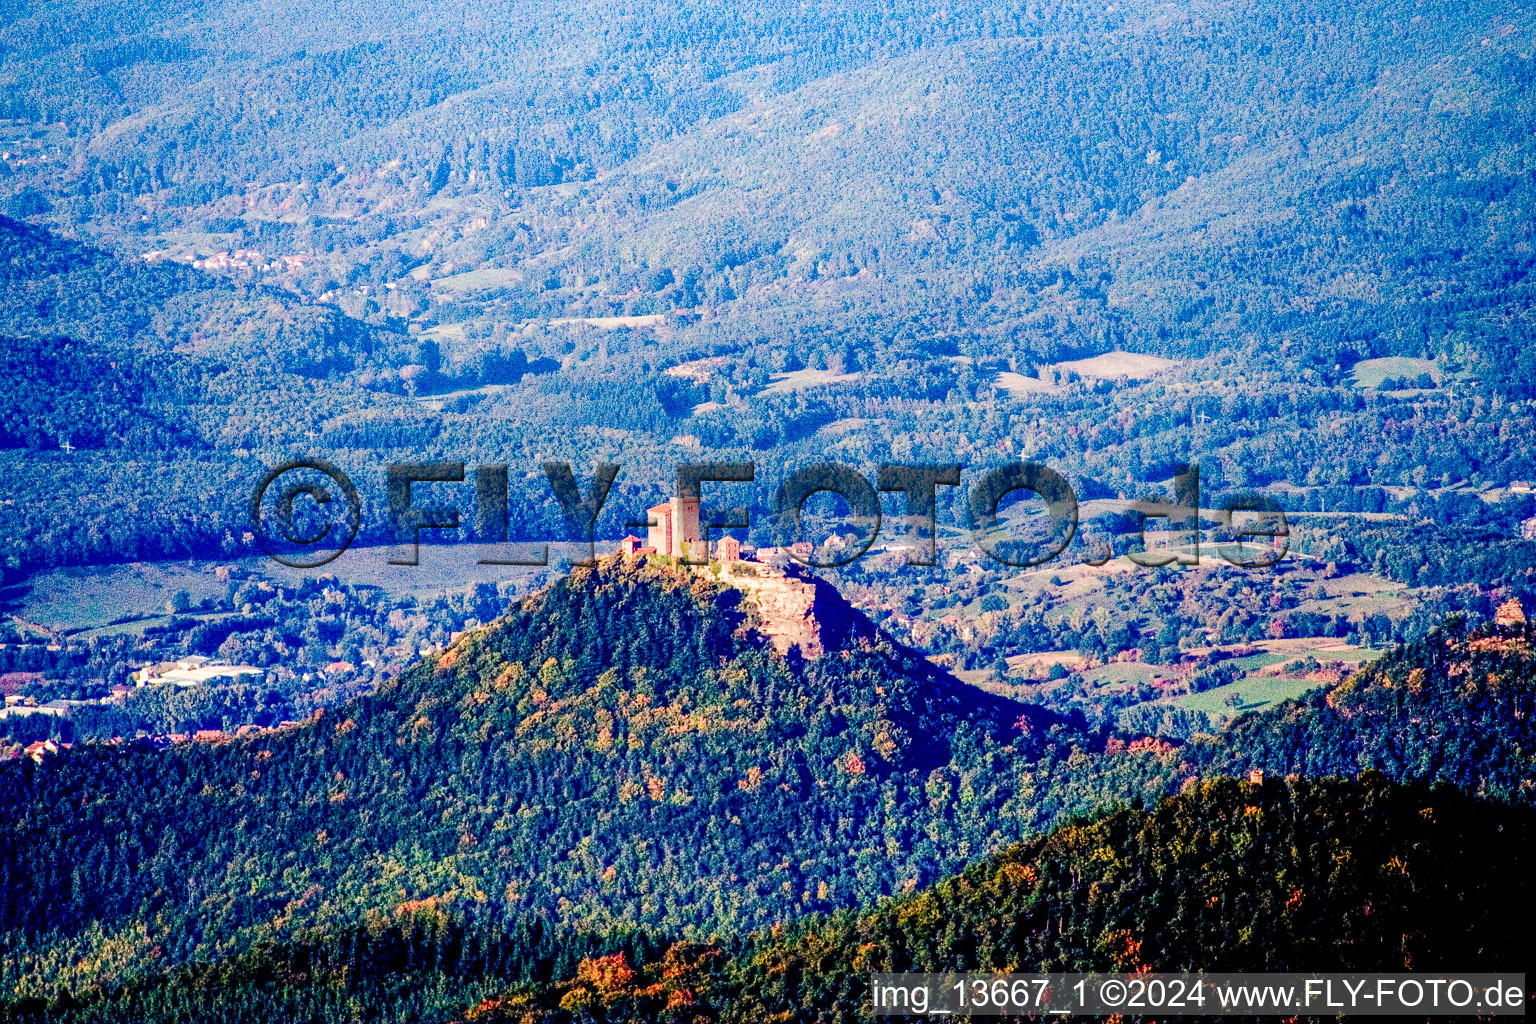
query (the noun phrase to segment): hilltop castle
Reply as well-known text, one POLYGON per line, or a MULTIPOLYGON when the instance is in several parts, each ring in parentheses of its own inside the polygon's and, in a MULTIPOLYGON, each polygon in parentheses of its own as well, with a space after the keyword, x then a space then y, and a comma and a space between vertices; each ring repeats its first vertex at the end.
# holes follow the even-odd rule
MULTIPOLYGON (((700 521, 700 500, 696 498, 675 498, 647 509, 647 536, 643 545, 640 538, 630 535, 621 540, 620 549, 627 558, 648 553, 676 557, 686 555, 687 560, 693 562, 707 562, 709 553, 704 549, 700 521)), ((741 543, 735 537, 725 536, 714 544, 713 561, 734 562, 741 559, 741 543)))
MULTIPOLYGON (((646 540, 630 535, 621 540, 617 557, 631 562, 645 555, 685 556, 693 565, 690 571, 717 580, 742 591, 760 613, 762 631, 781 654, 796 646, 806 658, 817 658, 824 652, 823 627, 830 624, 835 632, 846 628, 850 617, 843 601, 827 585, 798 571, 742 558, 742 543, 733 536, 722 536, 707 553, 700 526, 700 504, 697 498, 676 498, 648 509, 648 526, 646 540)), ((762 558, 768 553, 760 548, 755 554, 762 558)))

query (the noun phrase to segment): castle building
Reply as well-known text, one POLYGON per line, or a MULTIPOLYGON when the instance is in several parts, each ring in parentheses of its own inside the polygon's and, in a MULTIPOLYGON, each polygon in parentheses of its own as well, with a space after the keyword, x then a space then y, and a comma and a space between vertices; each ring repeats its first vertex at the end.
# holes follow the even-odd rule
POLYGON ((716 545, 717 560, 723 563, 730 563, 740 560, 741 554, 741 543, 734 537, 728 535, 721 538, 716 545))
POLYGON ((674 498, 667 502, 647 509, 649 522, 647 538, 647 546, 654 549, 657 554, 676 557, 684 552, 684 545, 692 545, 700 540, 699 513, 700 502, 698 498, 674 498))

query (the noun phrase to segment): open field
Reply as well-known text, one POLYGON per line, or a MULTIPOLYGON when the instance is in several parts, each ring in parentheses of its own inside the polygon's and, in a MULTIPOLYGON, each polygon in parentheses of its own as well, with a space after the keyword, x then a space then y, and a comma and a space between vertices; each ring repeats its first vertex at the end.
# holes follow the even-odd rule
MULTIPOLYGON (((1335 638, 1303 637, 1263 641, 1238 648, 1257 651, 1231 661, 1246 674, 1229 685, 1194 694, 1186 694, 1166 701, 1173 706, 1204 712, 1219 720, 1232 717, 1239 713, 1261 709, 1301 695, 1316 688, 1334 685, 1324 679, 1306 679, 1284 674, 1279 667, 1291 662, 1311 658, 1320 663, 1342 663, 1346 666, 1362 666, 1381 657, 1382 651, 1355 647, 1335 638), (1235 706, 1228 701, 1234 696, 1239 698, 1235 706)), ((1199 653, 1210 653, 1210 648, 1199 653)))
POLYGON ((486 267, 434 279, 431 283, 435 289, 451 292, 466 292, 487 290, 523 283, 525 276, 522 271, 510 268, 486 267))
POLYGON ((850 383, 860 378, 858 373, 837 373, 830 370, 803 369, 787 373, 773 374, 773 382, 763 389, 762 394, 782 393, 812 387, 824 385, 850 383))
MULTIPOLYGON (((137 633, 166 619, 165 605, 177 590, 187 591, 195 608, 187 614, 205 619, 210 613, 197 613, 195 605, 205 598, 223 598, 229 585, 215 576, 216 567, 227 564, 287 586, 296 586, 304 576, 330 576, 352 585, 376 585, 392 595, 428 597, 474 584, 516 582, 520 589, 531 585, 541 574, 552 571, 562 556, 575 560, 586 555, 580 545, 549 544, 550 567, 479 565, 474 544, 434 544, 423 542, 418 566, 391 565, 386 547, 352 547, 329 565, 308 570, 291 569, 263 557, 215 561, 156 563, 142 562, 82 568, 58 568, 32 576, 13 596, 6 611, 21 620, 60 632, 137 633), (133 622, 112 625, 114 620, 142 615, 133 622)), ((599 553, 612 549, 613 541, 598 541, 599 553)))
POLYGON ((1112 662, 1084 673, 1084 680, 1095 686, 1110 686, 1128 683, 1149 683, 1165 672, 1159 666, 1134 662, 1112 662))
POLYGON ((480 386, 433 394, 413 396, 415 402, 435 412, 440 412, 446 403, 457 399, 475 395, 488 397, 500 394, 511 389, 515 385, 503 384, 486 384, 480 386))
POLYGON ((1194 694, 1188 694, 1168 701, 1172 706, 1205 712, 1215 718, 1229 718, 1238 713, 1257 710, 1297 697, 1311 690, 1328 685, 1322 682, 1280 677, 1249 677, 1228 685, 1194 694), (1240 699, 1236 707, 1226 702, 1234 695, 1240 699))
POLYGON ((658 327, 666 321, 666 314, 647 314, 643 315, 596 317, 560 318, 549 320, 549 326, 580 324, 592 326, 604 330, 613 330, 621 328, 658 327))
POLYGON ((707 357, 670 366, 663 371, 668 376, 692 379, 701 382, 708 382, 716 371, 727 362, 723 357, 707 357))
POLYGON ((1085 660, 1082 655, 1074 651, 1053 651, 1010 656, 1007 660, 1011 674, 1028 675, 1040 668, 1047 670, 1054 665, 1061 665, 1069 671, 1077 670, 1083 666, 1085 660))
POLYGON ((1079 377, 1102 379, 1121 377, 1136 379, 1147 379, 1162 371, 1181 365, 1176 361, 1156 356, 1117 350, 1085 359, 1068 361, 1055 364, 1053 368, 1062 372, 1076 373, 1079 377))
POLYGON ((1055 390, 1052 385, 1036 377, 1029 377, 1017 373, 1004 371, 997 374, 993 382, 995 386, 1016 396, 1024 396, 1051 392, 1055 390))
POLYGON ((467 340, 466 323, 462 322, 457 322, 446 324, 439 324, 421 331, 421 336, 440 342, 463 343, 467 340))
POLYGON ((836 420, 821 427, 816 432, 816 436, 830 438, 840 437, 846 434, 860 430, 883 421, 857 417, 849 417, 836 420))
POLYGON ((142 562, 107 566, 60 568, 37 574, 27 580, 17 606, 9 610, 20 618, 56 630, 72 630, 104 625, 121 617, 164 612, 167 601, 180 589, 188 592, 194 605, 204 598, 222 597, 227 585, 214 576, 214 563, 154 563, 142 562))
POLYGON ((1387 357, 1376 359, 1364 360, 1354 365, 1355 386, 1375 390, 1386 378, 1414 378, 1426 372, 1439 383, 1443 376, 1434 360, 1405 357, 1387 357))
POLYGON ((147 617, 128 622, 80 630, 75 636, 87 639, 91 638, 126 635, 142 637, 149 627, 165 625, 175 618, 193 618, 200 622, 211 622, 239 614, 235 612, 200 612, 182 616, 160 615, 147 617))
POLYGON ((1224 651, 1256 649, 1258 653, 1246 657, 1256 659, 1269 659, 1246 664, 1246 659, 1239 659, 1238 663, 1247 669, 1311 656, 1319 661, 1368 662, 1380 657, 1380 651, 1352 646, 1343 640, 1330 637, 1296 637, 1294 638, 1268 639, 1241 645, 1228 645, 1216 648, 1199 648, 1188 653, 1203 655, 1219 650, 1224 651))

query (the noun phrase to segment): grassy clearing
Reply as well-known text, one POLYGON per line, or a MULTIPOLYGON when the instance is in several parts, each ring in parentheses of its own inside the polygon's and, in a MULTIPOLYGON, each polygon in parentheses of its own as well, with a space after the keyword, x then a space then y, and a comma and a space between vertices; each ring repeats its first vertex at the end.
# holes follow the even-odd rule
POLYGON ((884 421, 853 417, 849 417, 836 420, 823 426, 816 431, 816 437, 836 438, 861 429, 873 423, 878 423, 884 421))
POLYGON ((801 389, 825 385, 850 383, 858 379, 860 375, 856 373, 838 373, 831 370, 803 369, 788 373, 774 374, 772 383, 765 387, 761 393, 765 394, 789 392, 801 389))
POLYGON ((421 336, 440 342, 459 343, 465 343, 467 339, 466 327, 467 323, 461 322, 431 327, 421 332, 421 336))
POLYGON ((1029 377, 1016 373, 1007 371, 998 373, 993 382, 995 386, 1013 395, 1021 397, 1036 394, 1049 393, 1055 390, 1054 386, 1036 377, 1029 377))
POLYGON ((467 396, 493 396, 510 390, 516 385, 504 384, 487 384, 480 386, 435 394, 415 396, 413 400, 419 404, 435 412, 441 411, 447 402, 467 396))
POLYGON ((1056 651, 1015 655, 1006 658, 1011 675, 1030 676, 1037 672, 1048 672, 1052 666, 1060 664, 1069 672, 1079 669, 1086 663, 1082 655, 1074 651, 1056 651))
POLYGON ((1260 710, 1329 684, 1314 681, 1280 677, 1250 677, 1231 684, 1195 694, 1188 694, 1169 701, 1173 706, 1205 712, 1215 718, 1229 718, 1243 712, 1260 710), (1241 701, 1235 708, 1227 701, 1234 694, 1241 701))
POLYGON ((1354 378, 1356 387, 1375 390, 1386 378, 1414 378, 1427 372, 1438 384, 1444 377, 1434 360, 1406 357, 1386 357, 1361 361, 1354 366, 1354 378))
POLYGON ((1182 365, 1177 361, 1151 355, 1116 350, 1093 357, 1054 364, 1054 368, 1062 372, 1070 372, 1086 378, 1109 379, 1120 377, 1135 379, 1147 379, 1158 373, 1182 365))
POLYGON ((519 269, 488 267, 455 274, 433 280, 433 287, 444 291, 457 292, 481 291, 510 286, 524 282, 525 276, 519 269))
POLYGON ((214 576, 214 562, 193 563, 132 563, 124 565, 61 568, 38 574, 27 581, 28 589, 15 613, 21 618, 53 629, 72 630, 101 626, 126 616, 159 613, 177 590, 187 590, 194 603, 208 597, 222 597, 227 585, 214 576))
POLYGON ((656 327, 662 325, 666 319, 666 314, 649 314, 643 315, 573 318, 560 318, 549 321, 550 326, 581 324, 592 326, 604 330, 612 330, 621 328, 656 327))
POLYGON ((665 375, 695 380, 701 382, 708 382, 716 371, 726 362, 725 357, 709 357, 678 364, 667 368, 663 371, 665 375))
POLYGON ((132 622, 104 626, 80 631, 76 636, 83 638, 102 637, 128 635, 141 637, 149 627, 166 624, 174 618, 194 618, 201 622, 211 622, 239 615, 239 612, 212 612, 210 613, 195 613, 185 616, 158 615, 139 619, 132 622))
POLYGON ((1097 686, 1110 686, 1131 683, 1149 683, 1160 674, 1158 666, 1131 662, 1111 663, 1084 673, 1084 679, 1091 684, 1097 686))

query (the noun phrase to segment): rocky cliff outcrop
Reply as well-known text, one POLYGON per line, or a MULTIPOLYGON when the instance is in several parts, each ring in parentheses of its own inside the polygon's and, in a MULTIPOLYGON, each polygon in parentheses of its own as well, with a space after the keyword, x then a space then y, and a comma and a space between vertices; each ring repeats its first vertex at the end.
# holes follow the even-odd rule
POLYGON ((815 659, 821 656, 828 647, 838 645, 851 628, 853 620, 848 606, 836 589, 818 578, 800 572, 792 567, 787 572, 755 562, 735 562, 696 570, 742 591, 758 613, 763 631, 778 652, 785 653, 798 646, 803 657, 815 659))

